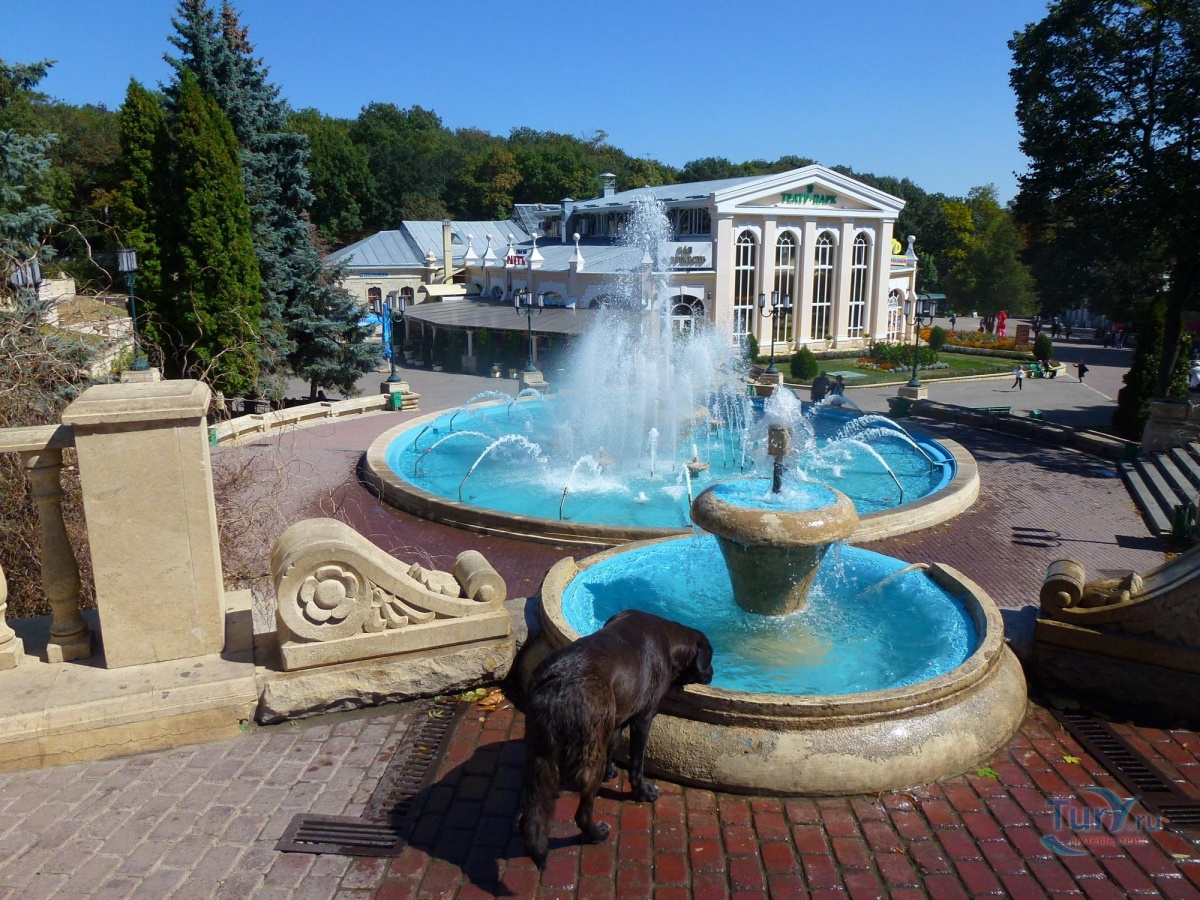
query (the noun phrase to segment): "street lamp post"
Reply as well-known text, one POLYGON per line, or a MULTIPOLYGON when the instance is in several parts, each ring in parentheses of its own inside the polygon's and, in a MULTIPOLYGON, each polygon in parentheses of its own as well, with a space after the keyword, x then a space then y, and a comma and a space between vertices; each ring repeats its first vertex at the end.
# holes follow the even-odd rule
POLYGON ((921 384, 918 375, 920 329, 926 324, 932 324, 936 310, 936 303, 932 298, 921 296, 915 297, 911 291, 904 302, 904 314, 906 323, 911 327, 915 325, 914 338, 914 350, 912 370, 912 376, 907 385, 910 388, 920 388, 921 384))
POLYGON ((393 292, 387 297, 385 308, 381 317, 384 328, 384 340, 386 344, 390 361, 390 374, 386 382, 392 384, 401 383, 403 379, 396 369, 397 346, 395 341, 397 326, 403 329, 404 317, 403 301, 393 292))
MULTIPOLYGON (((792 308, 791 298, 789 294, 784 294, 781 301, 779 291, 772 291, 770 301, 770 311, 767 310, 767 298, 765 293, 760 293, 758 299, 758 307, 760 316, 769 319, 778 314, 784 316, 784 321, 792 308)), ((770 374, 777 374, 775 359, 774 335, 772 333, 771 340, 770 363, 766 371, 770 374)))
POLYGON ((148 369, 148 363, 141 353, 138 332, 135 293, 135 278, 138 267, 136 250, 121 247, 117 252, 118 270, 125 275, 128 291, 134 350, 134 359, 130 367, 132 371, 143 371, 148 369))
POLYGON ((532 321, 533 317, 542 313, 544 302, 544 294, 531 294, 526 288, 522 288, 513 294, 514 307, 518 315, 523 315, 527 318, 528 332, 528 355, 527 364, 524 371, 528 373, 534 373, 538 371, 533 361, 534 349, 534 339, 532 329, 532 321))

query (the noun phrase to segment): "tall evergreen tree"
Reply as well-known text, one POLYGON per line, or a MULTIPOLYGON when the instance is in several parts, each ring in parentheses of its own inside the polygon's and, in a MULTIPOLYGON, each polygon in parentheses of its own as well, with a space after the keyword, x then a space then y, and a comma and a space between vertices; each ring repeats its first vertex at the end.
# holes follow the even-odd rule
POLYGON ((46 73, 51 63, 7 64, 0 59, 0 275, 5 276, 15 267, 34 259, 47 260, 52 253, 41 238, 56 220, 55 212, 46 204, 32 201, 31 195, 49 168, 48 153, 56 139, 52 134, 25 134, 18 128, 14 109, 46 73))
POLYGON ((170 308, 163 307, 163 264, 160 241, 166 192, 170 183, 169 165, 171 152, 166 116, 159 98, 131 78, 124 103, 119 112, 119 140, 121 152, 118 168, 118 185, 113 197, 111 220, 118 230, 121 244, 137 251, 139 267, 137 276, 139 335, 156 344, 164 344, 163 315, 170 315, 170 308))
MULTIPOLYGON (((167 59, 179 71, 191 71, 228 117, 238 143, 263 291, 260 354, 260 390, 279 396, 289 368, 302 378, 301 369, 312 371, 314 346, 327 347, 329 333, 336 332, 343 347, 335 360, 346 363, 345 344, 363 340, 357 331, 358 313, 347 318, 342 300, 329 295, 335 288, 324 275, 309 223, 308 212, 315 198, 309 188, 307 135, 289 128, 289 107, 279 97, 279 88, 269 82, 263 61, 255 57, 246 31, 229 3, 223 5, 219 21, 205 0, 181 0, 178 19, 173 20, 179 34, 169 39, 181 52, 181 59, 167 59), (308 333, 315 327, 322 337, 308 333)), ((355 373, 369 370, 375 363, 360 360, 371 353, 350 353, 355 373)), ((322 386, 336 386, 334 382, 322 382, 322 386)))
POLYGON ((262 305, 261 286, 236 141, 231 126, 213 99, 204 95, 190 71, 182 73, 178 86, 173 131, 175 184, 170 203, 172 214, 163 231, 166 262, 172 272, 171 293, 162 303, 172 311, 163 317, 173 323, 178 332, 170 336, 176 353, 164 362, 173 374, 200 377, 231 396, 253 391, 258 375, 257 337, 262 305))

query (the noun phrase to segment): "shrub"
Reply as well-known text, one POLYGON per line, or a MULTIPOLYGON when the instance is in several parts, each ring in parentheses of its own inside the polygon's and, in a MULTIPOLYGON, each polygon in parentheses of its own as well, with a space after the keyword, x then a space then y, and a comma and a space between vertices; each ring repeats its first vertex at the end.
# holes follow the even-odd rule
POLYGON ((927 341, 930 348, 936 353, 942 350, 946 343, 948 338, 948 333, 940 326, 935 326, 930 329, 927 341))
POLYGON ((1044 363, 1052 357, 1053 353, 1053 344, 1051 339, 1046 333, 1039 333, 1035 339, 1033 347, 1033 354, 1036 359, 1044 363))
POLYGON ((744 347, 747 357, 752 365, 757 361, 759 354, 759 345, 756 337, 752 334, 747 334, 744 347))
POLYGON ((812 351, 805 347, 800 349, 791 356, 790 369, 793 380, 806 381, 815 377, 818 372, 818 362, 812 351))
MULTIPOLYGON (((877 342, 869 349, 869 358, 877 364, 900 368, 911 365, 913 354, 911 346, 906 344, 883 342, 877 342)), ((926 345, 921 345, 918 352, 918 363, 922 366, 928 366, 937 362, 937 353, 926 345)))

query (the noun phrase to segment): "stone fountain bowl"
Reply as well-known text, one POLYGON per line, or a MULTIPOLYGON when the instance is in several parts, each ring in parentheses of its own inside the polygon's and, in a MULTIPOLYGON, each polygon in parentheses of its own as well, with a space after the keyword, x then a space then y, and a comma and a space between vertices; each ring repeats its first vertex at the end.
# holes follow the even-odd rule
MULTIPOLYGON (((896 688, 835 696, 798 696, 756 693, 693 685, 669 693, 653 726, 646 755, 647 770, 670 780, 722 791, 777 795, 844 795, 902 789, 972 770, 1009 742, 1026 714, 1026 685, 1020 665, 1003 640, 1003 623, 996 605, 979 586, 948 566, 933 563, 926 573, 963 603, 979 635, 977 648, 962 664, 944 674, 919 683, 896 688)), ((547 573, 539 599, 543 633, 520 667, 529 674, 541 657, 579 638, 562 613, 562 596, 576 574, 623 551, 658 542, 649 541, 612 549, 578 562, 564 558, 547 573)))
MULTIPOLYGON (((444 410, 412 419, 385 431, 371 443, 361 463, 359 476, 385 503, 419 517, 474 532, 558 545, 615 546, 635 541, 690 535, 691 528, 661 528, 595 524, 517 514, 484 508, 427 491, 392 471, 387 462, 388 447, 402 434, 428 426, 446 415, 444 410)), ((956 472, 951 482, 931 495, 884 510, 862 515, 851 539, 860 544, 928 528, 946 521, 971 507, 979 494, 979 478, 976 462, 969 452, 957 442, 939 437, 937 443, 953 457, 956 472)))

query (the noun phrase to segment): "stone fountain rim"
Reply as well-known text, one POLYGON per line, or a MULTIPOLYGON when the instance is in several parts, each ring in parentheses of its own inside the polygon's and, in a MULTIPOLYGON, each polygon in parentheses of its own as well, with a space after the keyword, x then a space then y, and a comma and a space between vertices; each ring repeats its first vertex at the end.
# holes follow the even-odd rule
MULTIPOLYGON (((911 685, 850 694, 802 696, 753 692, 693 685, 672 692, 662 710, 677 716, 729 724, 759 725, 766 723, 779 730, 798 730, 821 725, 832 726, 893 718, 897 713, 954 705, 957 696, 973 689, 1002 664, 1005 652, 1003 620, 994 602, 981 587, 951 566, 930 563, 927 574, 963 603, 976 628, 980 643, 965 661, 947 673, 911 685)), ((609 549, 579 561, 566 557, 554 565, 545 577, 538 601, 544 635, 554 650, 581 637, 567 622, 561 608, 562 593, 575 575, 622 552, 682 538, 675 537, 641 541, 609 549)))
MULTIPOLYGON (((392 471, 387 463, 387 449, 400 435, 444 417, 450 410, 442 410, 419 416, 386 430, 371 443, 362 461, 361 477, 386 503, 418 517, 474 532, 542 543, 612 547, 638 541, 687 536, 692 529, 620 526, 581 523, 489 510, 426 491, 392 471)), ((856 543, 873 541, 927 528, 945 521, 968 509, 979 495, 978 466, 969 452, 957 442, 944 438, 932 439, 918 431, 907 430, 941 446, 954 460, 956 471, 951 483, 932 494, 896 507, 860 516, 859 525, 849 539, 856 543)), ((501 405, 505 400, 477 404, 479 408, 501 405)))

